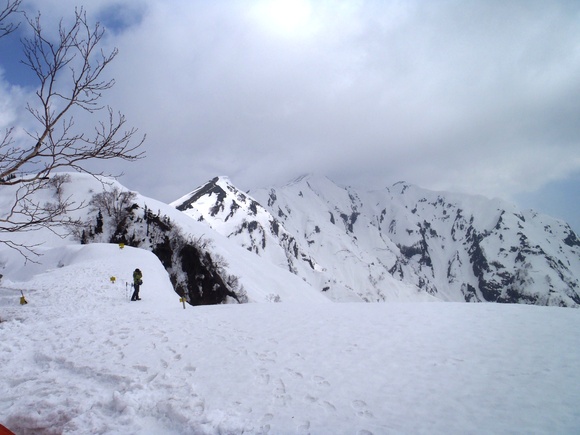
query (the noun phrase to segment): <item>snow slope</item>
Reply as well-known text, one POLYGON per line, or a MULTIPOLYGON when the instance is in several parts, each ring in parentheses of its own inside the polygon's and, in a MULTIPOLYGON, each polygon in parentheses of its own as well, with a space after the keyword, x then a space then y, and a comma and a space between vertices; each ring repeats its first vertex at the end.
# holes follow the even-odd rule
MULTIPOLYGON (((220 256, 226 259, 228 272, 238 277, 247 294, 250 302, 265 302, 276 300, 287 302, 330 302, 325 297, 303 280, 281 267, 273 267, 271 263, 254 255, 205 225, 195 221, 169 205, 135 192, 135 202, 142 211, 146 207, 168 218, 180 228, 184 234, 194 239, 203 238, 210 241, 207 249, 214 256, 220 256)), ((64 228, 56 228, 55 232, 44 229, 19 233, 0 233, 0 236, 9 236, 12 241, 22 244, 37 245, 35 249, 41 256, 31 258, 38 263, 28 262, 15 251, 0 243, 0 272, 5 278, 23 280, 48 268, 55 268, 60 263, 66 263, 67 259, 57 248, 65 249, 77 249, 79 243, 70 236, 63 236, 67 233, 64 228)), ((72 219, 85 218, 91 215, 90 208, 86 206, 90 201, 94 194, 115 188, 125 191, 129 190, 114 180, 103 178, 101 183, 97 178, 84 174, 70 173, 70 182, 63 185, 63 195, 75 203, 86 205, 70 215, 72 219)), ((14 194, 14 188, 9 186, 0 188, 0 204, 9 203, 8 199, 14 194)), ((44 190, 36 193, 36 199, 40 202, 51 201, 52 192, 44 190)), ((0 208, 0 215, 7 210, 0 208)), ((96 216, 96 212, 91 213, 96 216)))
MULTIPOLYGON (((273 211, 277 198, 273 193, 267 201, 263 197, 261 202, 268 205, 268 210, 250 196, 238 190, 227 177, 215 177, 206 184, 171 203, 175 207, 194 220, 202 223, 273 265, 283 268, 302 278, 317 291, 325 294, 330 300, 343 302, 408 301, 432 301, 437 299, 413 285, 394 278, 387 270, 395 264, 396 256, 391 252, 398 248, 390 241, 390 250, 386 249, 383 240, 374 233, 365 239, 371 240, 373 253, 368 246, 359 246, 347 237, 343 228, 328 224, 329 213, 325 202, 315 195, 295 197, 296 202, 284 201, 293 195, 283 195, 284 210, 273 211)), ((347 201, 349 196, 343 191, 347 201)))
MULTIPOLYGON (((279 188, 262 189, 250 192, 256 202, 263 205, 277 219, 277 224, 293 235, 304 252, 345 287, 367 301, 390 301, 404 294, 415 297, 426 293, 444 301, 497 302, 580 307, 580 240, 566 223, 530 210, 518 210, 513 204, 480 196, 431 191, 401 182, 387 188, 371 191, 340 187, 325 177, 307 175, 279 188), (393 292, 397 285, 416 288, 414 292, 393 292)), ((330 282, 327 294, 335 293, 336 282, 330 282)))
MULTIPOLYGON (((580 335, 580 310, 519 305, 444 303, 357 304, 301 303, 227 305, 182 308, 158 259, 147 251, 104 244, 57 247, 51 255, 57 266, 48 270, 35 269, 24 281, 2 279, 0 294, 0 422, 19 434, 93 433, 114 434, 268 434, 502 433, 571 434, 580 432, 580 335), (129 302, 125 283, 136 265, 145 271, 141 302, 129 302), (25 307, 18 304, 21 288, 29 302, 25 307)), ((253 268, 247 275, 260 273, 253 268)))
POLYGON ((428 191, 402 182, 385 189, 367 192, 338 186, 325 177, 307 174, 280 188, 260 189, 250 194, 239 191, 227 177, 217 177, 170 204, 275 266, 286 268, 334 301, 392 302, 437 300, 479 302, 483 301, 578 307, 580 303, 580 240, 566 223, 530 211, 520 211, 512 204, 496 199, 492 200, 479 196, 428 191))

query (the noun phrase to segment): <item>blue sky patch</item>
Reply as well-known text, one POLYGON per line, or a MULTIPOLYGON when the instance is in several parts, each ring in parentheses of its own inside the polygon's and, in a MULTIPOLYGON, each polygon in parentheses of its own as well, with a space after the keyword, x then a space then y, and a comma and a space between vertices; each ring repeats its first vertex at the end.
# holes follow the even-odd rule
POLYGON ((130 28, 140 24, 145 14, 146 9, 146 5, 141 2, 128 4, 122 3, 117 3, 104 8, 97 17, 99 22, 110 32, 115 34, 119 34, 130 28))

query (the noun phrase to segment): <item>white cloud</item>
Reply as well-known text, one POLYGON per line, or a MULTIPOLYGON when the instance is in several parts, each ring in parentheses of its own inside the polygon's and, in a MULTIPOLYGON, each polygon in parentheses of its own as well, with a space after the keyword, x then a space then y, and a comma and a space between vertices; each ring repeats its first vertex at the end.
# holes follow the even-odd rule
MULTIPOLYGON (((265 1, 232 1, 226 2, 142 0, 122 11, 135 11, 137 19, 109 39, 121 52, 109 72, 118 82, 106 100, 127 115, 129 122, 148 134, 147 159, 125 168, 127 185, 168 201, 216 174, 226 174, 243 187, 282 183, 302 172, 323 172, 339 183, 382 186, 403 179, 429 188, 467 191, 505 198, 540 186, 579 171, 578 151, 580 144, 580 80, 577 74, 580 66, 580 5, 573 2, 512 1, 508 2, 444 2, 301 1, 301 9, 284 24, 265 1)), ((41 6, 56 16, 74 8, 68 1, 43 1, 41 6)), ((105 0, 87 5, 88 15, 112 8, 117 3, 105 0)))

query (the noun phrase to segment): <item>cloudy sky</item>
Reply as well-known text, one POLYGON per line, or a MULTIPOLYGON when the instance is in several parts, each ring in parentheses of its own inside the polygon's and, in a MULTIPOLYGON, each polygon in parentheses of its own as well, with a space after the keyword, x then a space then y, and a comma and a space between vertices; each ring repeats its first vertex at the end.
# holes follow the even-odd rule
MULTIPOLYGON (((125 172, 121 180, 127 187, 164 201, 172 201, 216 175, 226 175, 242 190, 279 185, 307 172, 326 175, 338 184, 377 189, 402 180, 430 189, 473 193, 502 198, 566 220, 580 232, 580 1, 490 0, 472 1, 352 0, 222 0, 23 0, 24 9, 41 12, 45 29, 55 28, 61 16, 66 24, 77 5, 84 5, 90 20, 101 22, 108 29, 104 49, 119 48, 119 54, 107 72, 117 83, 104 97, 104 102, 127 115, 128 123, 146 134, 146 158, 134 164, 110 164, 100 169, 112 173, 125 172)), ((26 123, 23 100, 30 97, 34 82, 20 63, 18 35, 0 39, 0 124, 26 123)))

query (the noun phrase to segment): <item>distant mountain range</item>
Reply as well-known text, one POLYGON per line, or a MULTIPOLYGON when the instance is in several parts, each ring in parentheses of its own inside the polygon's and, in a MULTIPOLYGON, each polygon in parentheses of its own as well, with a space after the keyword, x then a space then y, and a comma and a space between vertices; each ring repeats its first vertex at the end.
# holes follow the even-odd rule
POLYGON ((566 223, 530 210, 524 211, 505 201, 469 195, 430 191, 402 182, 380 190, 366 191, 338 186, 326 177, 309 175, 297 179, 283 187, 241 192, 225 177, 217 177, 170 204, 197 221, 202 221, 219 233, 278 267, 288 270, 333 301, 399 301, 428 300, 518 303, 575 307, 580 306, 580 240, 566 223))

